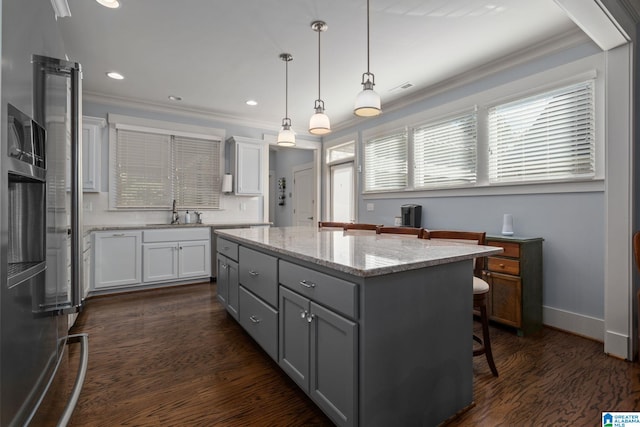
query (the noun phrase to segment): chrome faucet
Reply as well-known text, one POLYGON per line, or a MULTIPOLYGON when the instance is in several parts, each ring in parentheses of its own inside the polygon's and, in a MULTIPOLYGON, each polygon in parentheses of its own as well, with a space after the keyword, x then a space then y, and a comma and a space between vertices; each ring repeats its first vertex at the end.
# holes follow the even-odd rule
POLYGON ((174 198, 172 208, 172 217, 171 224, 179 224, 179 216, 176 207, 176 201, 174 198))

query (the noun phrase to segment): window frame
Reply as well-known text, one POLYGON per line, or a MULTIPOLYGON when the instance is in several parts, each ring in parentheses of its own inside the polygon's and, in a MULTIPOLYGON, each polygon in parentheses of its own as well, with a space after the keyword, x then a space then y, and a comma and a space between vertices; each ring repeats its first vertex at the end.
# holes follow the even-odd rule
MULTIPOLYGON (((373 136, 389 133, 395 128, 406 126, 410 128, 426 123, 433 122, 462 113, 476 105, 478 114, 477 177, 475 185, 469 185, 431 189, 414 188, 412 179, 409 188, 393 192, 368 192, 361 188, 361 194, 364 199, 404 198, 409 197, 446 197, 515 194, 531 194, 604 191, 605 159, 605 110, 605 56, 601 54, 594 55, 539 73, 522 78, 472 94, 454 96, 454 100, 444 103, 428 100, 427 104, 435 104, 431 107, 427 106, 421 111, 362 131, 360 145, 373 136), (595 174, 593 178, 572 180, 526 181, 495 183, 489 183, 488 132, 488 120, 487 113, 489 106, 525 98, 592 79, 594 83, 595 137, 594 155, 595 159, 595 174)), ((413 152, 413 141, 410 141, 410 152, 413 152)), ((414 166, 411 157, 410 173, 414 166)))
MULTIPOLYGON (((217 155, 218 159, 217 170, 213 172, 220 182, 225 169, 224 157, 225 137, 225 131, 221 129, 204 127, 173 122, 168 122, 114 114, 108 114, 109 132, 109 211, 150 211, 165 210, 171 207, 172 200, 168 200, 166 206, 148 207, 118 207, 117 202, 116 152, 117 146, 117 133, 118 129, 169 136, 171 146, 174 142, 175 137, 211 141, 218 144, 217 155)), ((197 210, 221 210, 220 196, 218 198, 218 207, 210 207, 196 206, 197 210)), ((184 206, 178 205, 177 209, 194 209, 194 206, 184 206)), ((177 189, 172 189, 174 193, 173 198, 177 189)))

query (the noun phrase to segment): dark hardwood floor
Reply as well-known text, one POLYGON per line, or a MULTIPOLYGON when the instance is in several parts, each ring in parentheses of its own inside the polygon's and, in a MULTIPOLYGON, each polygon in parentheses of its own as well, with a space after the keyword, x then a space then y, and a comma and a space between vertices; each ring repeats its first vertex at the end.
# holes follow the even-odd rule
MULTIPOLYGON (((70 422, 71 426, 326 426, 333 425, 322 413, 254 342, 226 312, 215 298, 215 284, 206 283, 89 299, 85 310, 78 319, 71 333, 89 333, 89 367, 81 396, 70 422)), ((493 377, 483 356, 474 358, 474 406, 449 422, 447 426, 600 426, 602 411, 640 411, 640 365, 606 356, 600 343, 547 328, 535 336, 517 337, 513 331, 492 326, 491 330, 494 355, 500 376, 493 377)), ((56 381, 32 426, 54 426, 71 387, 80 352, 77 344, 71 344, 63 361, 59 378, 69 378, 56 381)))

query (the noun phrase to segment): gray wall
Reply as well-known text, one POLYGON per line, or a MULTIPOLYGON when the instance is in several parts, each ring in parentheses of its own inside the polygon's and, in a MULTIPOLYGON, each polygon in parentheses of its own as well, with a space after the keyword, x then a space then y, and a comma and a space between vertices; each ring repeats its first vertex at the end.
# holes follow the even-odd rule
MULTIPOLYGON (((422 205, 423 212, 422 223, 424 227, 438 229, 448 228, 455 229, 483 230, 490 234, 500 235, 503 213, 513 213, 516 235, 543 238, 543 263, 544 277, 543 300, 546 315, 551 312, 563 315, 567 312, 579 322, 592 323, 591 317, 602 323, 604 316, 605 203, 604 191, 503 195, 488 195, 441 197, 437 196, 414 198, 411 194, 389 197, 378 195, 373 198, 364 196, 358 188, 358 222, 393 224, 394 217, 400 215, 400 204, 413 203, 422 205), (367 211, 367 204, 373 204, 374 211, 367 211)), ((586 41, 577 46, 511 67, 477 80, 434 95, 406 107, 385 113, 379 117, 336 132, 330 138, 337 139, 348 134, 358 133, 358 154, 362 153, 362 133, 368 129, 472 95, 601 52, 594 43, 586 41)))
POLYGON ((285 205, 279 206, 277 198, 278 193, 276 190, 276 197, 269 203, 276 203, 275 212, 274 225, 280 227, 293 225, 293 200, 292 196, 293 190, 293 167, 302 164, 313 162, 314 154, 312 150, 292 148, 279 148, 276 150, 272 150, 270 157, 270 169, 275 171, 275 177, 276 181, 283 176, 286 180, 286 196, 285 205))

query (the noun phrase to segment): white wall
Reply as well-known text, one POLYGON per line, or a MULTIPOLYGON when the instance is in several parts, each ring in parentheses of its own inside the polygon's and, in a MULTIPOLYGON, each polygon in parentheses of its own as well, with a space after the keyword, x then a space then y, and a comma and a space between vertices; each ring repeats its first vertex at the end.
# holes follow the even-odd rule
MULTIPOLYGON (((103 100, 89 96, 84 99, 82 113, 86 116, 102 118, 107 120, 108 114, 119 114, 144 119, 160 120, 187 125, 224 129, 227 138, 234 135, 262 139, 267 130, 218 121, 192 114, 185 114, 178 110, 174 112, 151 108, 147 106, 111 100, 103 100)), ((109 131, 108 126, 103 129, 102 136, 100 160, 100 193, 84 193, 84 226, 97 226, 125 224, 129 225, 146 224, 162 224, 171 222, 171 210, 159 211, 117 211, 109 209, 109 131)), ((263 218, 263 202, 262 197, 251 196, 221 195, 221 205, 219 210, 203 210, 202 218, 204 223, 228 223, 261 222, 263 218)))

